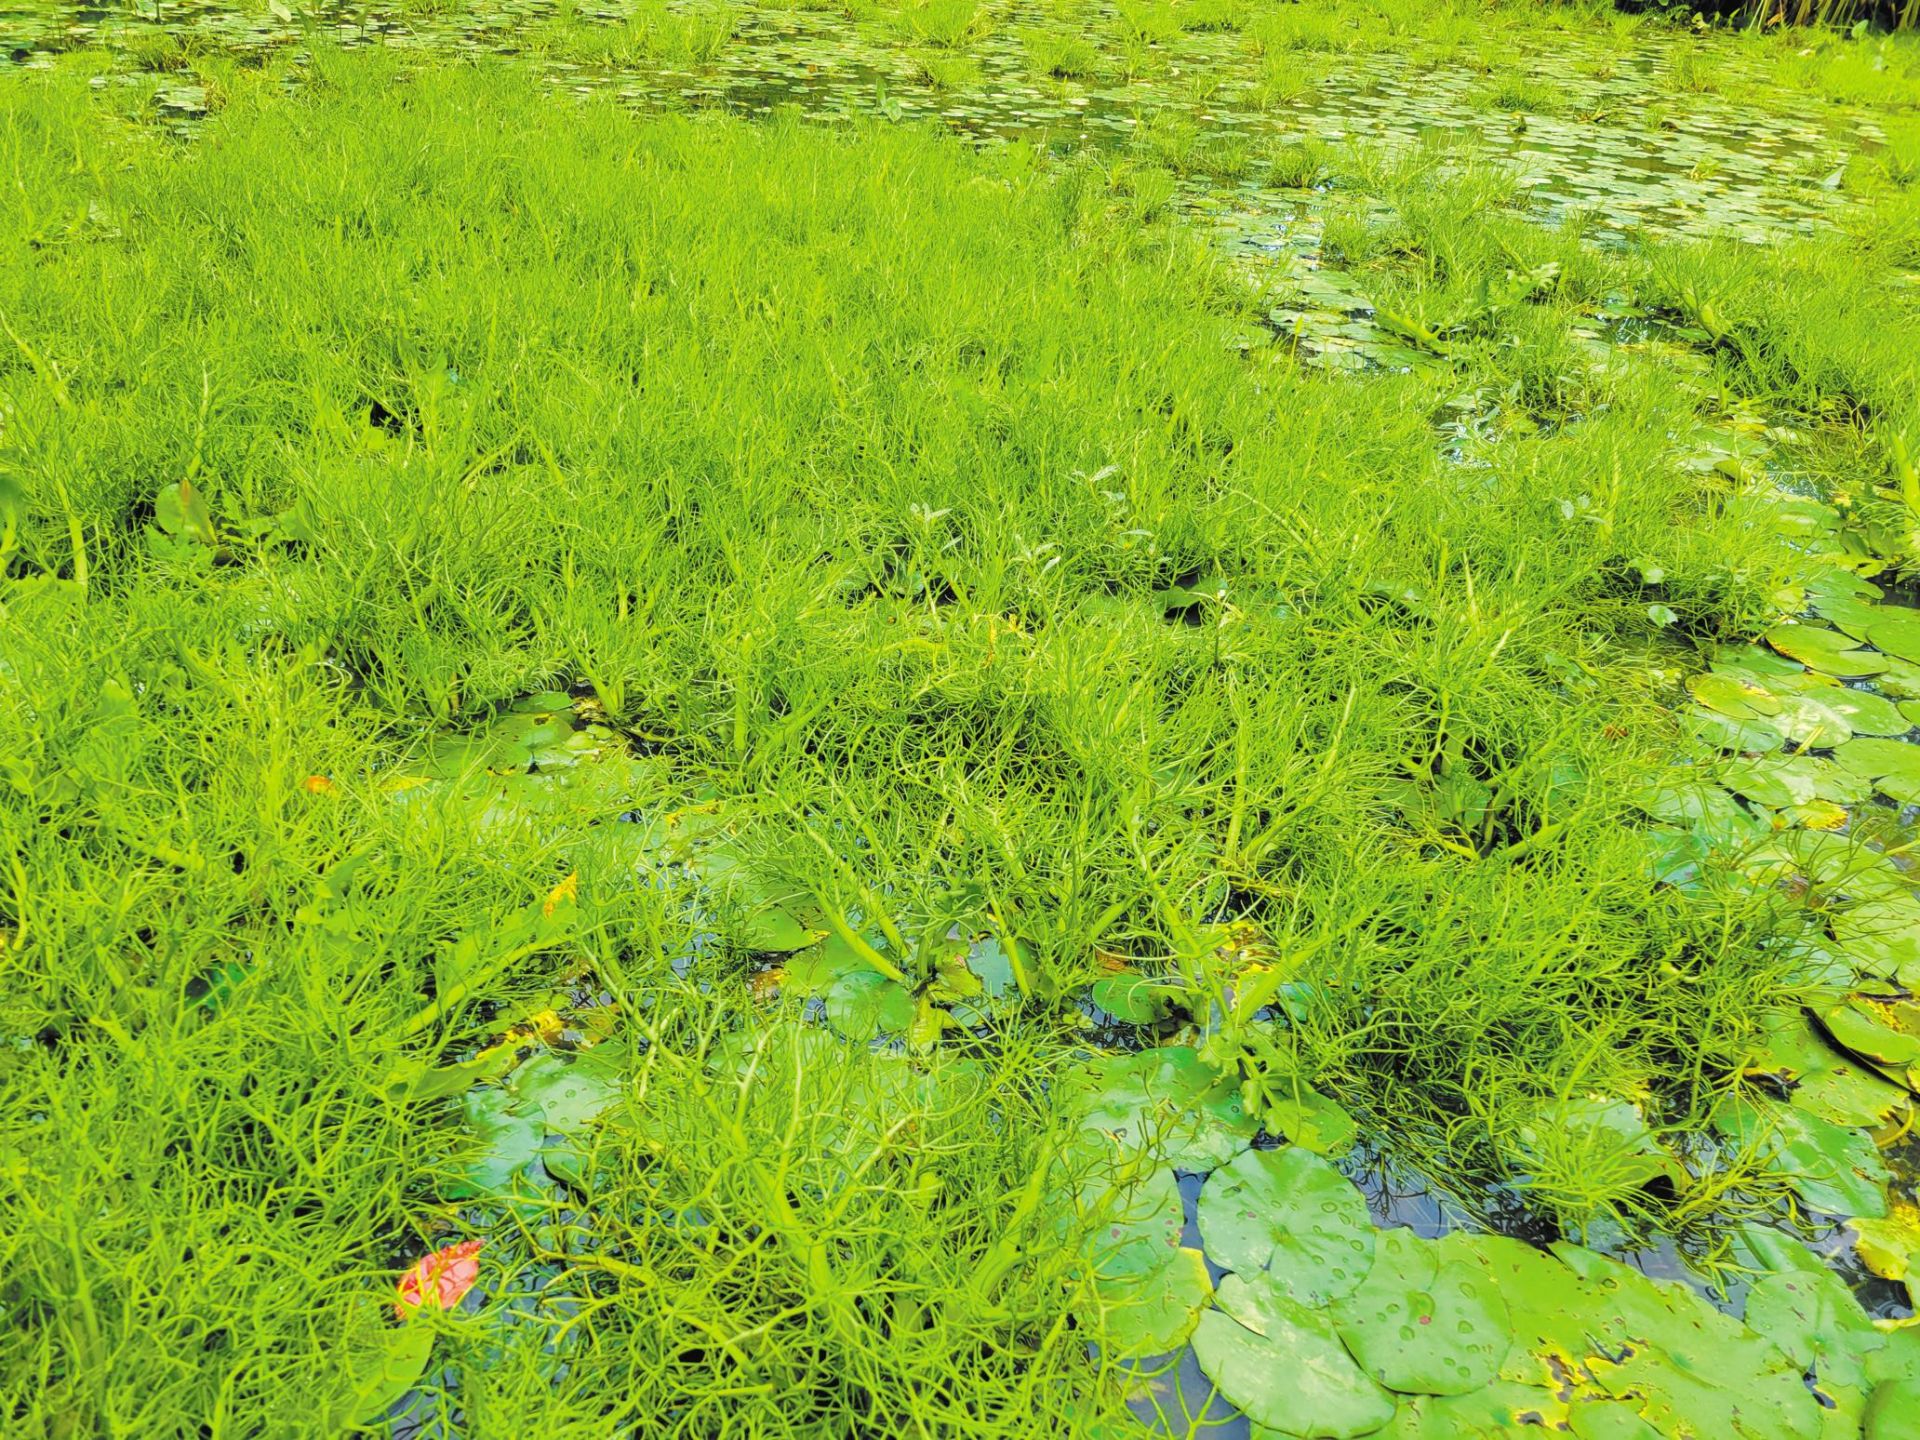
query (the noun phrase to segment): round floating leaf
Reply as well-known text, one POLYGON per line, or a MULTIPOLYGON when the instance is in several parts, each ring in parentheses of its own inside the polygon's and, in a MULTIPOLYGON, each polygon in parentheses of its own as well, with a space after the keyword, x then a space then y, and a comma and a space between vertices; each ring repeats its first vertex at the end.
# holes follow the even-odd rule
POLYGON ((1920 1210, 1910 1203, 1900 1202, 1891 1205, 1887 1217, 1859 1218, 1851 1222, 1856 1233, 1855 1248, 1864 1263, 1873 1274, 1894 1281, 1907 1281, 1911 1277, 1920 1276, 1920 1210))
POLYGON ((1706 710, 1696 710, 1686 717, 1686 724, 1691 732, 1706 743, 1727 751, 1764 753, 1778 750, 1783 738, 1779 730, 1760 720, 1738 720, 1706 710))
POLYGON ((566 1135, 580 1130, 619 1095, 618 1051, 608 1047, 597 1047, 569 1060, 556 1053, 544 1053, 520 1068, 511 1079, 510 1088, 522 1101, 537 1106, 547 1129, 566 1135))
POLYGON ((1883 616, 1868 627, 1867 637, 1874 646, 1890 655, 1911 663, 1920 664, 1920 612, 1889 609, 1883 616))
POLYGON ((1715 776, 1723 786, 1744 798, 1773 809, 1783 809, 1791 805, 1805 803, 1814 798, 1811 786, 1795 783, 1795 776, 1767 757, 1758 760, 1741 759, 1724 762, 1715 769, 1715 776))
POLYGON ((1888 1212, 1884 1189, 1889 1175, 1872 1141, 1860 1132, 1832 1123, 1800 1109, 1759 1098, 1734 1098, 1714 1116, 1714 1126, 1736 1143, 1764 1155, 1769 1168, 1790 1178, 1808 1205, 1831 1214, 1877 1217, 1888 1212))
POLYGON ((1341 1105, 1306 1086, 1269 1097, 1264 1120, 1269 1129, 1283 1135, 1294 1144, 1325 1156, 1343 1155, 1353 1147, 1358 1135, 1358 1125, 1341 1105))
POLYGON ((1343 1175, 1314 1153, 1296 1145, 1280 1151, 1247 1151, 1211 1177, 1200 1194, 1198 1223, 1209 1254, 1218 1265, 1243 1273, 1256 1272, 1271 1264, 1276 1284, 1294 1299, 1316 1306, 1352 1292, 1365 1275, 1372 1259, 1375 1234, 1363 1196, 1343 1175))
POLYGON ((1140 1275, 1120 1274, 1104 1276, 1096 1282, 1096 1292, 1102 1305, 1105 1342, 1112 1355, 1121 1359, 1140 1359, 1173 1351, 1190 1337, 1213 1290, 1204 1256, 1199 1250, 1177 1247, 1158 1268, 1140 1275))
POLYGON ((479 1149, 468 1158, 462 1178, 444 1187, 449 1199, 459 1199, 510 1194, 526 1176, 528 1167, 539 1154, 547 1127, 540 1105, 498 1086, 480 1086, 463 1096, 463 1107, 468 1126, 479 1142, 479 1149))
POLYGON ((1766 637, 1769 644, 1782 653, 1823 674, 1847 678, 1863 678, 1878 674, 1886 668, 1885 657, 1870 650, 1858 648, 1852 638, 1841 631, 1796 624, 1783 624, 1769 630, 1766 637))
POLYGON ((1663 1440, 1662 1432, 1643 1416, 1633 1399, 1623 1401, 1580 1403, 1569 1408, 1568 1417, 1571 1433, 1580 1440, 1663 1440))
POLYGON ((1863 1355, 1883 1347, 1886 1342, 1848 1286, 1831 1272, 1797 1272, 1764 1276, 1754 1285, 1747 1298, 1746 1325, 1775 1342, 1803 1370, 1817 1370, 1822 1381, 1853 1386, 1864 1382, 1863 1355))
POLYGON ((1849 1004, 1829 1008, 1821 1013, 1821 1021, 1837 1042, 1859 1055, 1887 1065, 1903 1067, 1920 1060, 1920 1007, 1885 1005, 1863 1000, 1857 1000, 1849 1004))
POLYGON ((1883 738, 1851 740, 1835 749, 1834 759, 1841 766, 1873 782, 1877 789, 1903 804, 1920 803, 1920 746, 1883 738))
POLYGON ((369 1317, 348 1337, 331 1391, 315 1396, 318 1433, 337 1434, 379 1421, 417 1385, 427 1370, 435 1336, 434 1327, 424 1324, 387 1325, 369 1317))
POLYGON ((826 931, 805 927, 788 909, 771 905, 746 917, 734 931, 731 938, 739 948, 756 952, 787 953, 799 951, 822 939, 826 931))
POLYGON ((1579 1246, 1560 1243, 1553 1250, 1584 1284, 1579 1310, 1586 1330, 1581 1366, 1603 1393, 1619 1398, 1644 1397, 1641 1412, 1662 1434, 1814 1440, 1822 1430, 1821 1409, 1803 1383, 1801 1373, 1779 1348, 1675 1282, 1655 1282, 1635 1269, 1579 1246))
MULTIPOLYGON (((1485 1387, 1461 1396, 1409 1396, 1402 1400, 1394 1421, 1376 1435, 1375 1440, 1495 1440, 1566 1433, 1571 1420, 1570 1407, 1554 1390, 1506 1380, 1497 1380, 1485 1387)), ((1591 1410, 1603 1407, 1584 1400, 1577 1408, 1591 1410)))
POLYGON ((1828 703, 1823 697, 1809 694, 1790 694, 1782 697, 1782 711, 1768 720, 1793 746, 1807 748, 1830 748, 1846 742, 1852 735, 1851 723, 1841 711, 1828 703))
POLYGON ((1847 1127, 1876 1127, 1889 1122, 1908 1104, 1908 1093, 1865 1066, 1835 1056, 1832 1063, 1804 1074, 1792 1094, 1792 1103, 1827 1121, 1847 1127))
POLYGON ((1129 1055, 1101 1057, 1067 1079, 1064 1089, 1066 1106, 1080 1116, 1081 1148, 1108 1158, 1151 1152, 1176 1169, 1207 1172, 1244 1150, 1258 1132, 1258 1121, 1247 1113, 1238 1086, 1202 1061, 1192 1046, 1170 1046, 1129 1055))
POLYGON ((1848 572, 1836 571, 1817 578, 1806 586, 1811 606, 1818 614, 1856 638, 1864 637, 1871 625, 1885 618, 1888 611, 1874 603, 1884 595, 1881 588, 1848 572))
POLYGON ((1754 679, 1721 673, 1704 673, 1688 678, 1687 687, 1697 701, 1708 709, 1724 717, 1738 721, 1750 721, 1780 712, 1780 699, 1754 679))
POLYGON ((1869 1399, 1864 1418, 1863 1440, 1920 1440, 1920 1380, 1899 1380, 1884 1383, 1876 1387, 1869 1399))
POLYGON ((1856 735, 1895 737, 1905 735, 1912 725, 1895 704, 1885 696, 1838 685, 1807 692, 1845 718, 1856 735))
POLYGON ((1339 1440, 1372 1434, 1393 1418, 1396 1402, 1361 1371, 1339 1340, 1329 1319, 1281 1294, 1264 1275, 1245 1278, 1236 1274, 1222 1282, 1218 1298, 1221 1308, 1202 1314, 1193 1338, 1195 1357, 1221 1394, 1256 1422, 1284 1436, 1339 1440))
POLYGON ((1463 1260, 1441 1261, 1432 1247, 1406 1231, 1387 1231, 1378 1238, 1374 1264, 1357 1290, 1332 1308, 1338 1332, 1362 1367, 1387 1388, 1404 1393, 1458 1396, 1490 1383, 1511 1346, 1507 1309, 1486 1273, 1463 1260))
POLYGON ((867 1040, 883 1034, 902 1035, 913 1026, 915 1018, 915 998, 903 987, 875 971, 865 968, 842 975, 830 985, 823 996, 828 1020, 840 1033, 853 1040, 867 1040))
POLYGON ((1091 988, 1091 997, 1095 1005, 1117 1019, 1136 1024, 1150 1024, 1166 1017, 1174 1003, 1185 996, 1186 988, 1177 982, 1169 982, 1165 978, 1139 975, 1120 975, 1099 980, 1091 988))

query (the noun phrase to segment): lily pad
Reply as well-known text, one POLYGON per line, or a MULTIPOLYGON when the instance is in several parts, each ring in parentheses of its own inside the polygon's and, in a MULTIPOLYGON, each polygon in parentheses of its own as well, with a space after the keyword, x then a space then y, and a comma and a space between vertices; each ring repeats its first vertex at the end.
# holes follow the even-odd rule
POLYGON ((1384 1231, 1376 1242, 1374 1264, 1353 1294, 1335 1303, 1332 1311, 1339 1334, 1364 1370, 1383 1385, 1398 1392, 1437 1395, 1461 1395, 1492 1382, 1511 1345, 1507 1310, 1487 1273, 1461 1260, 1442 1261, 1432 1246, 1405 1230, 1384 1231))
POLYGON ((1883 738, 1855 739, 1835 749, 1834 759, 1838 764, 1872 782, 1878 790, 1902 804, 1920 803, 1920 746, 1883 738))
POLYGON ((1324 1156, 1338 1156, 1350 1151, 1358 1137, 1358 1126, 1344 1107, 1306 1086, 1299 1086, 1297 1090, 1269 1097, 1264 1116, 1265 1124, 1295 1144, 1324 1156))
POLYGON ((1887 611, 1876 603, 1884 594, 1881 588, 1848 572, 1835 570, 1817 578, 1806 586, 1811 607, 1818 614, 1857 639, 1865 637, 1870 626, 1886 617, 1887 611))
POLYGON ((1904 1067, 1920 1060, 1920 1007, 1913 1004, 1880 1004, 1864 999, 1856 999, 1848 1004, 1829 1008, 1821 1013, 1822 1022, 1837 1042, 1856 1054, 1886 1065, 1904 1067))
POLYGON ((1778 713, 1782 707, 1780 699, 1756 680, 1722 673, 1709 672, 1690 677, 1686 683, 1688 689, 1699 703, 1717 714, 1736 721, 1751 721, 1778 713))
POLYGON ((1248 1151, 1210 1177, 1200 1196, 1197 1221, 1209 1255, 1220 1265, 1245 1274, 1270 1267, 1281 1292, 1314 1307, 1351 1293, 1361 1283, 1372 1260, 1375 1235, 1363 1195, 1321 1157, 1297 1146, 1278 1151, 1248 1151))
POLYGON ((536 1105, 546 1128, 562 1135, 579 1131, 619 1095, 618 1050, 602 1045, 570 1059, 551 1052, 540 1055, 515 1072, 509 1086, 519 1103, 536 1105))
POLYGON ((1920 664, 1920 612, 1889 609, 1883 617, 1868 627, 1867 637, 1873 645, 1887 654, 1911 663, 1920 664))
POLYGON ((1880 1384, 1872 1393, 1865 1412, 1863 1434, 1864 1440, 1920 1440, 1920 1380, 1900 1380, 1880 1384))
POLYGON ((1905 1201, 1892 1204, 1886 1217, 1858 1218, 1852 1222, 1855 1233, 1855 1248, 1862 1261, 1872 1273, 1886 1279, 1904 1282, 1920 1276, 1920 1208, 1905 1201))
POLYGON ((1102 1306, 1105 1343, 1116 1359, 1139 1359, 1172 1351, 1189 1339, 1214 1292, 1203 1253, 1186 1247, 1176 1248, 1158 1268, 1142 1274, 1117 1274, 1100 1277, 1095 1289, 1102 1306))
POLYGON ((1202 1314, 1192 1341, 1199 1364, 1223 1396, 1258 1424, 1287 1437, 1339 1440, 1367 1435, 1382 1428, 1394 1415, 1395 1400, 1362 1371, 1341 1343, 1329 1318, 1284 1295, 1266 1276, 1231 1275, 1220 1284, 1217 1309, 1202 1314))
POLYGON ((1859 1132, 1820 1118, 1805 1111, 1758 1097, 1736 1097, 1715 1115, 1714 1126, 1741 1146, 1751 1146, 1765 1156, 1767 1167, 1790 1179, 1808 1205, 1826 1213, 1875 1217, 1886 1214, 1887 1170, 1871 1140, 1859 1132))
POLYGON ((1852 1386, 1864 1383, 1863 1355, 1883 1347, 1886 1341, 1846 1284, 1829 1271, 1768 1275, 1755 1284, 1747 1298, 1746 1323, 1750 1328, 1774 1341, 1803 1370, 1817 1370, 1822 1380, 1852 1386))
POLYGON ((1246 1149, 1260 1128, 1257 1120, 1247 1113, 1238 1086, 1201 1061, 1192 1046, 1171 1046, 1123 1056, 1102 1056, 1065 1081, 1066 1105, 1079 1115, 1080 1149, 1111 1157, 1150 1153, 1180 1170, 1208 1172, 1246 1149))
POLYGON ((1823 674, 1846 678, 1863 678, 1878 674, 1887 667, 1884 657, 1871 650, 1859 648, 1852 637, 1841 631, 1799 624, 1783 624, 1768 630, 1766 639, 1776 650, 1823 674))
POLYGON ((481 1086, 469 1091, 462 1099, 467 1125, 479 1142, 479 1149, 466 1160, 461 1176, 444 1187, 448 1199, 510 1195, 529 1175, 529 1166, 537 1159, 547 1127, 540 1104, 498 1086, 481 1086))

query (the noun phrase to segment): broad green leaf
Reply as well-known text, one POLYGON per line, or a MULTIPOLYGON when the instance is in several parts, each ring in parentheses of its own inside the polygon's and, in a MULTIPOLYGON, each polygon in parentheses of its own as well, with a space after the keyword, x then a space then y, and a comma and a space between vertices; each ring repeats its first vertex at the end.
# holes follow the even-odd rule
POLYGON ((1065 1107, 1077 1117, 1080 1135, 1076 1145, 1084 1153, 1111 1158, 1151 1153, 1179 1170, 1209 1172, 1244 1150, 1260 1129, 1257 1120, 1247 1113, 1238 1086, 1204 1063, 1191 1046, 1171 1046, 1120 1056, 1103 1056, 1065 1078, 1062 1089, 1065 1107))
POLYGON ((1223 1395, 1257 1423, 1284 1436, 1336 1440, 1367 1435, 1382 1428, 1394 1415, 1395 1400, 1364 1374, 1340 1342, 1329 1319, 1284 1295, 1264 1276, 1244 1277, 1235 1273, 1222 1282, 1217 1299, 1220 1308, 1202 1314, 1192 1340, 1199 1365, 1223 1395))
POLYGON ((428 1368, 435 1335, 432 1325, 413 1322, 390 1325, 370 1319, 355 1341, 337 1390, 317 1406, 321 1431, 332 1435, 380 1420, 419 1383, 428 1368))
POLYGON ((1846 678, 1865 678, 1879 673, 1887 667, 1884 658, 1873 651, 1859 648, 1851 637, 1840 631, 1796 624, 1784 624, 1769 630, 1766 637, 1769 644, 1782 653, 1823 674, 1846 678))
POLYGON ((1458 1396, 1492 1382, 1511 1345, 1507 1311, 1487 1273, 1462 1259, 1441 1259, 1436 1247, 1401 1229, 1379 1234, 1371 1269, 1353 1294, 1335 1302, 1331 1311, 1341 1337, 1362 1368, 1387 1388, 1403 1393, 1458 1396))
POLYGON ((1714 1115, 1714 1126, 1739 1145, 1756 1150, 1769 1168, 1790 1179, 1808 1205, 1830 1214, 1874 1216, 1885 1215, 1887 1171, 1870 1139, 1856 1131, 1832 1123, 1800 1109, 1761 1098, 1735 1096, 1714 1115))
POLYGON ((1883 616, 1868 627, 1867 637, 1874 646, 1890 655, 1913 664, 1920 664, 1920 612, 1889 608, 1883 616))
POLYGON ((1372 1260, 1375 1232, 1362 1194, 1324 1159, 1297 1145, 1279 1151, 1247 1151, 1211 1176, 1200 1194, 1198 1223, 1209 1254, 1217 1264, 1241 1273, 1253 1273, 1272 1265, 1274 1283, 1286 1294, 1313 1307, 1350 1293, 1360 1284, 1372 1260))
POLYGON ((1854 739, 1839 746, 1833 755, 1837 764, 1873 782, 1879 790, 1902 804, 1920 803, 1920 746, 1885 738, 1854 739))

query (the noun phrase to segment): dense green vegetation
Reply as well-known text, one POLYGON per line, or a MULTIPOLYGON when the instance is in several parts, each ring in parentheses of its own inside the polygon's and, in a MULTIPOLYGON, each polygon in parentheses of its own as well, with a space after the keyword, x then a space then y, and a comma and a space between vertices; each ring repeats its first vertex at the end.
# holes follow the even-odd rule
MULTIPOLYGON (((1898 1288, 1920 1238, 1907 1133, 1920 1066, 1920 912, 1906 866, 1919 802, 1920 636, 1905 606, 1920 559, 1920 63, 1904 40, 1685 35, 1625 18, 1593 67, 1663 44, 1662 104, 1816 97, 1882 137, 1802 178, 1834 203, 1800 240, 1610 230, 1587 208, 1546 224, 1513 166, 1457 133, 1376 146, 1298 133, 1285 118, 1370 47, 1443 71, 1476 39, 1602 23, 1599 11, 1343 4, 1058 4, 1030 28, 993 6, 930 2, 836 14, 861 46, 905 48, 930 94, 993 88, 973 50, 997 26, 1046 87, 1144 77, 1159 100, 1115 141, 1068 134, 975 147, 917 124, 635 114, 611 93, 553 94, 544 65, 705 66, 738 41, 750 7, 549 16, 514 57, 301 40, 244 54, 162 27, 0 74, 0 1415, 27 1436, 437 1434, 852 1436, 1215 1434, 1158 1358, 1190 1353, 1259 1435, 1903 1436, 1920 1406, 1920 1333, 1898 1288), (1300 264, 1248 258, 1195 221, 1207 202, 1274 195, 1315 237, 1300 264), (1227 37, 1268 128, 1222 134, 1175 47, 1227 37), (479 1283, 458 1310, 393 1305, 398 1276, 424 1252, 475 1239, 479 1283), (1444 1223, 1397 1230, 1381 1182, 1430 1194, 1444 1223), (152 122, 179 75, 202 87, 188 132, 152 122), (1653 1255, 1695 1287, 1657 1285, 1610 1257, 1653 1255)), ((1496 63, 1468 67, 1495 123, 1556 110, 1552 80, 1496 63)))

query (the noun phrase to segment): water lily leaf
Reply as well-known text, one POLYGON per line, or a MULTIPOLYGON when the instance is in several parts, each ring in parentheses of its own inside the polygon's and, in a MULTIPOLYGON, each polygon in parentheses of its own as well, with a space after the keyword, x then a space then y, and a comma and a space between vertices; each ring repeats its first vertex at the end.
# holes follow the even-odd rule
POLYGON ((1283 1294, 1266 1276, 1231 1275, 1220 1284, 1217 1309, 1202 1314, 1192 1341, 1200 1366, 1224 1396, 1257 1423, 1283 1436, 1335 1440, 1367 1435, 1382 1428, 1394 1415, 1395 1400, 1363 1373, 1339 1340, 1329 1319, 1283 1294))
POLYGON ((1099 1278, 1095 1290, 1102 1306, 1103 1335, 1108 1349, 1119 1359, 1138 1359, 1166 1353, 1179 1347, 1191 1336, 1214 1292, 1204 1255, 1197 1249, 1178 1247, 1155 1269, 1142 1274, 1116 1274, 1099 1278))
POLYGON ((551 1052, 539 1056, 516 1071, 508 1087, 521 1103, 537 1108, 546 1129, 562 1134, 576 1133, 600 1114, 620 1094, 619 1054, 612 1046, 601 1046, 570 1058, 551 1052))
POLYGON ((1764 1154, 1767 1167, 1789 1178, 1808 1205, 1820 1211, 1842 1215, 1882 1216, 1887 1212, 1884 1187, 1888 1179, 1886 1168, 1870 1139, 1859 1132, 1822 1119, 1803 1110, 1760 1098, 1735 1096, 1715 1114, 1713 1125, 1737 1144, 1764 1154))
POLYGON ((1818 614, 1857 639, 1865 638, 1871 625, 1886 617, 1888 611, 1874 603, 1885 594, 1879 587, 1846 571, 1833 570, 1808 583, 1806 590, 1811 606, 1818 614))
POLYGON ((1701 740, 1720 749, 1746 753, 1762 753, 1779 750, 1783 737, 1780 731, 1761 720, 1738 720, 1706 710, 1697 710, 1684 717, 1687 728, 1701 740))
POLYGON ((799 951, 821 940, 828 933, 823 929, 809 929, 788 910, 779 906, 768 906, 746 917, 736 929, 732 938, 741 949, 759 952, 788 953, 799 951))
POLYGON ((1851 724, 1844 713, 1821 696, 1806 694, 1790 694, 1782 697, 1782 710, 1768 720, 1792 745, 1811 748, 1829 748, 1843 744, 1852 737, 1851 724))
POLYGON ((1718 714, 1737 721, 1749 721, 1778 713, 1782 707, 1779 698, 1755 680, 1722 673, 1709 672, 1690 677, 1686 683, 1688 689, 1699 703, 1718 714))
POLYGON ((1728 789, 1744 798, 1773 809, 1781 809, 1815 799, 1811 782, 1769 756, 1757 760, 1739 759, 1722 762, 1714 771, 1716 779, 1728 789))
MULTIPOLYGON (((1631 1405, 1607 1401, 1585 1401, 1571 1408, 1554 1390, 1498 1379, 1483 1388, 1458 1396, 1409 1396, 1402 1400, 1394 1421, 1378 1433, 1377 1440, 1499 1440, 1569 1432, 1576 1411, 1623 1410, 1633 1416, 1631 1405)), ((1583 1434, 1576 1427, 1570 1433, 1583 1434)))
POLYGON ((1851 1224, 1856 1233, 1855 1248, 1862 1261, 1872 1273, 1888 1280, 1905 1281, 1920 1274, 1920 1209, 1909 1202, 1902 1201, 1891 1204, 1885 1217, 1855 1219, 1851 1224))
POLYGON ((1766 1075, 1789 1082, 1830 1065, 1838 1058, 1803 1011, 1797 1008, 1780 1007, 1766 1012, 1759 1018, 1760 1034, 1741 1072, 1747 1075, 1766 1075))
POLYGON ((1838 747, 1833 755, 1837 764, 1873 782, 1878 790, 1902 804, 1920 803, 1920 746, 1883 738, 1865 738, 1851 741, 1838 747))
POLYGON ((1792 1092, 1792 1104, 1832 1123, 1847 1127, 1872 1128, 1888 1123, 1909 1104, 1907 1092, 1864 1065, 1836 1057, 1831 1064, 1807 1073, 1792 1092))
POLYGON ((1294 1144, 1324 1156, 1343 1155, 1352 1148, 1358 1137, 1358 1126, 1344 1107, 1306 1086, 1300 1086, 1277 1094, 1269 1094, 1263 1114, 1263 1121, 1269 1129, 1282 1135, 1294 1144))
POLYGON ((1849 813, 1843 806, 1826 800, 1816 800, 1788 807, 1780 812, 1781 817, 1789 823, 1814 830, 1833 831, 1843 827, 1849 819, 1849 813))
POLYGON ((1920 1060, 1920 1008, 1912 1004, 1886 1004, 1857 998, 1848 1004, 1829 1008, 1821 1013, 1822 1023, 1838 1043, 1857 1054, 1886 1065, 1903 1067, 1920 1060))
POLYGON ((1246 1111, 1238 1085, 1207 1066, 1191 1046, 1170 1046, 1129 1055, 1101 1057, 1067 1078, 1063 1087, 1066 1106, 1080 1117, 1080 1148, 1107 1158, 1150 1152, 1177 1169, 1208 1172, 1243 1151, 1259 1131, 1258 1121, 1246 1111))
POLYGON ((1175 1002, 1187 994, 1184 986, 1156 977, 1140 975, 1120 975, 1096 981, 1091 988, 1091 999, 1100 1009, 1120 1020, 1136 1024, 1147 1024, 1166 1018, 1175 1002))
POLYGON ((500 1086, 481 1086, 467 1092, 462 1101, 467 1125, 479 1143, 479 1148, 466 1159, 461 1176, 444 1187, 448 1199, 511 1195, 526 1178, 541 1148, 546 1126, 540 1105, 500 1086))
POLYGON ((1855 734, 1880 737, 1904 736, 1912 724, 1902 715, 1898 706, 1884 696, 1839 685, 1833 685, 1805 691, 1846 719, 1855 734))
POLYGON ((1638 798, 1641 808, 1656 819, 1687 828, 1712 845, 1730 848, 1737 848, 1764 833, 1762 826, 1723 790, 1703 781, 1651 787, 1638 798))
POLYGON ((1341 1338, 1366 1372, 1387 1388, 1404 1393, 1458 1396, 1492 1382, 1511 1345, 1507 1311, 1487 1273, 1462 1259, 1441 1260, 1432 1246, 1406 1231, 1386 1231, 1377 1238, 1373 1265, 1354 1293, 1333 1303, 1333 1317, 1341 1338))
POLYGON ((1870 650, 1858 648, 1852 638, 1841 631, 1796 624, 1777 625, 1767 632, 1766 639, 1775 649, 1823 674, 1846 678, 1863 678, 1878 674, 1887 667, 1883 656, 1870 650))
POLYGON ((1889 609, 1882 617, 1869 626, 1867 638, 1881 651, 1910 663, 1920 664, 1920 612, 1889 609))
POLYGON ((1775 1342, 1803 1371, 1817 1369, 1822 1380, 1844 1385, 1862 1385, 1865 1379, 1861 1358, 1868 1352, 1882 1348, 1886 1341, 1846 1284, 1830 1272, 1799 1272, 1765 1276, 1754 1285, 1747 1298, 1746 1325, 1775 1342))
POLYGON ((1863 1440, 1920 1440, 1920 1380, 1899 1380, 1884 1383, 1876 1387, 1869 1399, 1864 1417, 1863 1440))
POLYGON ((431 1325, 403 1324, 396 1326, 368 1324, 353 1345, 342 1382, 336 1392, 317 1407, 322 1430, 330 1435, 379 1420, 419 1384, 429 1365, 435 1334, 431 1325))
POLYGON ((1590 1332, 1590 1352, 1583 1357, 1584 1368, 1601 1390, 1615 1397, 1641 1399, 1640 1411, 1663 1435, 1744 1436, 1757 1440, 1815 1440, 1822 1430, 1821 1411, 1791 1360, 1778 1347, 1678 1284, 1656 1282, 1620 1262, 1563 1241, 1553 1251, 1585 1284, 1593 1298, 1583 1308, 1590 1332))
POLYGON ((913 1027, 916 1016, 915 999, 904 987, 863 965, 860 970, 843 974, 830 985, 823 996, 827 1018, 834 1028, 851 1040, 868 1040, 880 1035, 902 1035, 913 1027))
POLYGON ((512 712, 520 714, 549 714, 571 710, 573 702, 569 694, 562 691, 545 691, 516 699, 509 708, 512 712))
POLYGON ((1685 1169, 1659 1142, 1648 1127, 1639 1108, 1627 1099, 1598 1094, 1569 1097, 1543 1116, 1538 1124, 1520 1127, 1520 1142, 1531 1155, 1551 1154, 1566 1162, 1577 1158, 1581 1172, 1612 1187, 1639 1187, 1662 1175, 1683 1187, 1692 1181, 1685 1169))
POLYGON ((1272 1266, 1274 1282, 1284 1294, 1314 1307, 1353 1292, 1365 1275, 1372 1259, 1375 1233, 1362 1194, 1319 1155, 1297 1146, 1278 1151, 1247 1151, 1210 1177, 1199 1198, 1198 1223, 1208 1252, 1217 1264, 1246 1274, 1272 1266))

